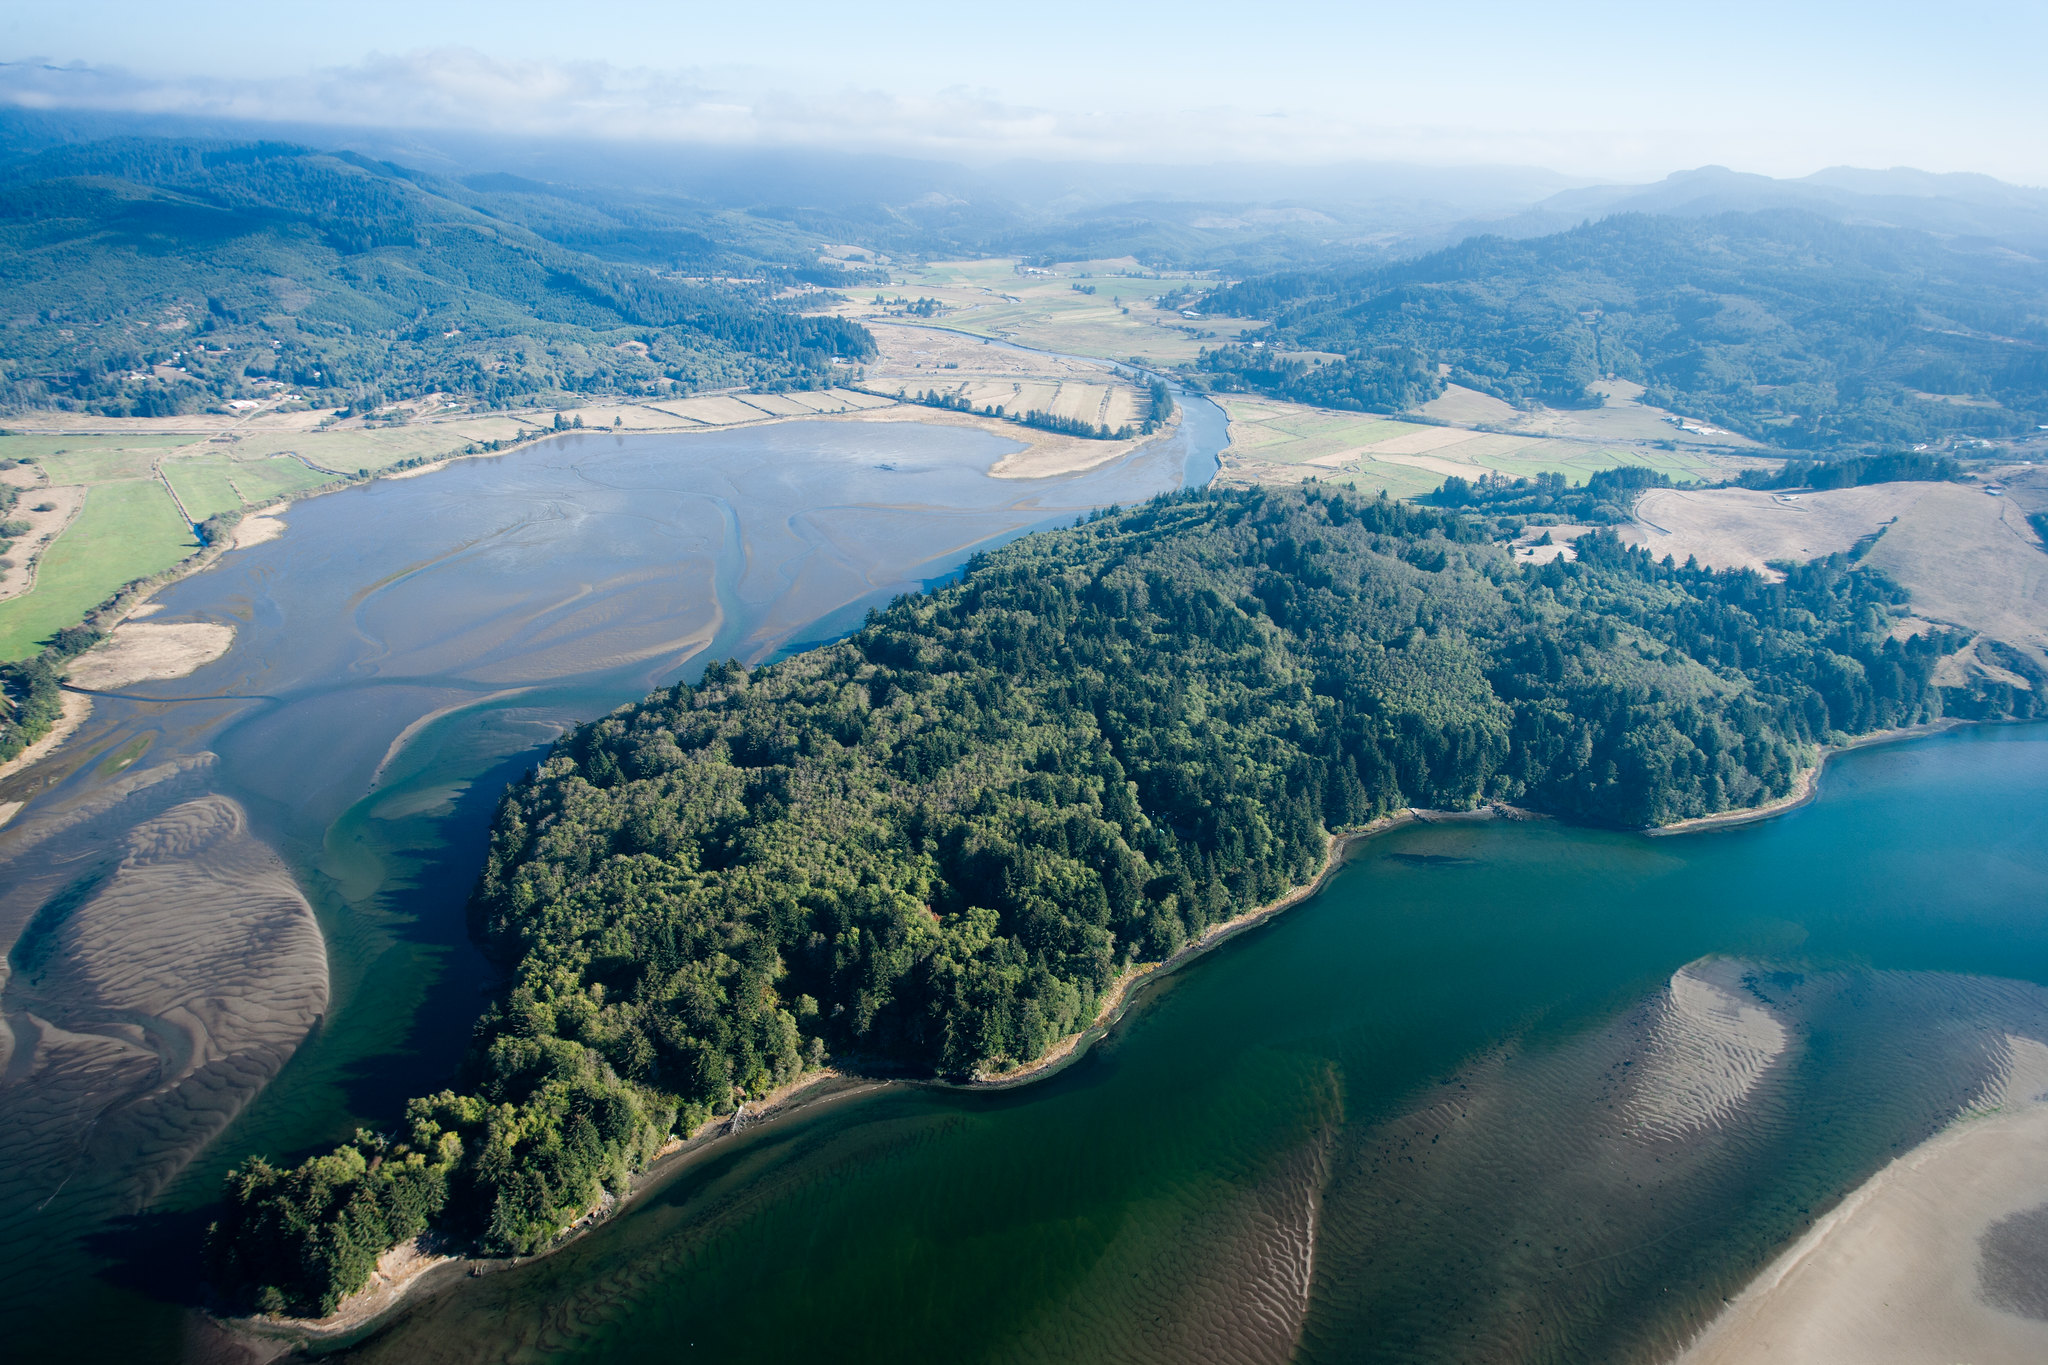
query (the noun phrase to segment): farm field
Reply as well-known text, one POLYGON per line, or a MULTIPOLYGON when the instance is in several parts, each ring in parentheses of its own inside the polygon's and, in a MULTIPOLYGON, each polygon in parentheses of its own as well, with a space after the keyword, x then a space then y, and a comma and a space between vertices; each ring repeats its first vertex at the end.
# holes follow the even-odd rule
POLYGON ((243 457, 210 453, 167 460, 163 469, 189 512, 198 519, 224 512, 242 510, 333 482, 334 475, 317 471, 290 455, 243 457))
POLYGON ((1261 398, 1225 395, 1216 397, 1231 420, 1231 443, 1224 453, 1222 480, 1228 483, 1292 483, 1311 478, 1397 497, 1415 497, 1434 491, 1451 474, 1471 479, 1494 473, 1521 478, 1540 473, 1563 473, 1575 484, 1600 470, 1626 464, 1649 466, 1678 481, 1726 478, 1736 466, 1727 457, 1691 446, 1665 450, 1649 444, 1558 439, 1404 421, 1380 414, 1343 412, 1261 398))
POLYGON ((0 663, 35 654, 45 639, 59 629, 79 623, 84 614, 129 581, 165 570, 196 550, 199 543, 160 483, 147 479, 124 479, 89 486, 84 506, 68 530, 42 554, 33 591, 0 603, 0 663))
MULTIPOLYGON (((1131 259, 1064 263, 1051 267, 1051 274, 1025 274, 1012 257, 938 263, 900 270, 884 294, 889 298, 935 298, 943 308, 931 325, 1053 352, 1170 366, 1196 359, 1202 347, 1236 339, 1242 330, 1265 328, 1263 320, 1217 318, 1183 319, 1177 309, 1160 306, 1158 299, 1181 289, 1211 290, 1221 282, 1210 277, 1181 274, 1152 275, 1131 259)), ((870 299, 856 299, 846 313, 862 321, 888 318, 893 304, 878 308, 870 299)))
POLYGON ((1443 421, 1519 434, 1558 437, 1588 441, 1671 442, 1681 446, 1763 450, 1758 442, 1734 432, 1709 426, 1642 402, 1643 386, 1624 380, 1603 380, 1587 386, 1606 401, 1599 407, 1579 409, 1536 408, 1523 411, 1495 397, 1454 384, 1447 384, 1442 395, 1419 408, 1420 414, 1443 421))
MULTIPOLYGON (((1808 559, 1849 549, 1858 539, 1878 535, 1863 561, 1910 590, 1914 616, 1978 632, 2031 656, 2036 666, 2048 666, 2048 555, 2015 498, 1987 496, 1980 486, 1912 481, 1789 495, 1741 489, 1654 490, 1644 495, 1624 536, 1659 557, 1694 558, 1708 566, 1765 568, 1771 560, 1808 559)), ((2048 492, 2042 472, 2029 469, 2011 481, 2029 493, 2048 492)), ((1973 648, 1962 666, 1981 669, 1987 666, 1973 648)))

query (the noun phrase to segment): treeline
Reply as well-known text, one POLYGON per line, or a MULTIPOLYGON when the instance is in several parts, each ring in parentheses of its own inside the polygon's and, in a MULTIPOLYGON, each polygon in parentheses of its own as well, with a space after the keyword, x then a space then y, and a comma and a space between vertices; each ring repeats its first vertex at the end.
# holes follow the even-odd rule
POLYGON ((1196 365, 1197 378, 1213 391, 1251 390, 1306 404, 1355 411, 1401 412, 1415 408, 1442 394, 1443 382, 1423 352, 1409 347, 1336 347, 1345 353, 1336 360, 1284 358, 1274 346, 1230 345, 1202 350, 1196 365))
POLYGON ((219 144, 129 139, 60 148, 0 169, 0 301, 9 323, 0 369, 0 404, 65 407, 110 415, 163 415, 291 392, 320 407, 449 391, 496 407, 566 396, 671 394, 709 386, 814 387, 829 383, 833 358, 865 359, 875 352, 866 330, 839 317, 805 315, 770 285, 698 285, 572 251, 479 207, 483 200, 459 186, 388 164, 278 144, 219 144))
MULTIPOLYGON (((1545 472, 1519 478, 1497 473, 1470 479, 1453 475, 1424 500, 1435 506, 1478 510, 1495 517, 1548 518, 1591 525, 1618 525, 1631 520, 1635 501, 1645 489, 1673 487, 1670 478, 1646 467, 1625 465, 1593 473, 1583 485, 1573 486, 1563 472, 1545 472)), ((1960 478, 1960 468, 1954 460, 1921 453, 1894 452, 1870 456, 1851 456, 1819 461, 1791 460, 1775 470, 1743 470, 1735 485, 1756 490, 1800 489, 1827 490, 1898 481, 1948 481, 1960 478)))
POLYGON ((1057 433, 1097 440, 1127 440, 1138 434, 1128 423, 1113 429, 1106 424, 1089 422, 1035 409, 1018 412, 1009 411, 1004 405, 983 405, 978 408, 962 394, 937 390, 921 390, 914 396, 898 395, 904 401, 939 409, 980 415, 1057 433))
POLYGON ((957 586, 896 601, 847 640, 752 672, 728 661, 568 735, 501 804, 472 908, 477 932, 507 974, 454 1089, 414 1103, 402 1128, 289 1171, 246 1162, 229 1181, 210 1256, 222 1284, 270 1307, 318 1312, 358 1285, 375 1253, 422 1221, 495 1254, 537 1251, 624 1181, 663 1141, 819 1065, 963 1077, 1027 1061, 1091 1019, 1116 976, 1313 877, 1329 836, 1409 805, 1459 809, 1498 799, 1622 829, 1753 806, 1786 793, 1817 742, 1960 711, 2033 715, 2041 691, 1942 689, 1935 668, 1961 635, 1892 636, 1905 594, 1842 555, 1791 571, 1782 582, 1655 561, 1603 531, 1579 540, 1577 561, 1518 568, 1481 517, 1308 487, 1176 495, 978 556, 957 586))
POLYGON ((1425 500, 1439 507, 1475 509, 1496 517, 1547 518, 1590 525, 1619 525, 1631 520, 1635 501, 1645 489, 1672 487, 1669 477, 1646 467, 1625 465, 1593 473, 1584 485, 1573 486, 1562 472, 1543 472, 1527 477, 1512 477, 1495 473, 1472 480, 1452 475, 1425 500))
POLYGON ((63 696, 60 684, 65 664, 105 637, 91 626, 75 626, 60 630, 40 653, 28 659, 0 665, 0 763, 10 760, 48 733, 62 713, 63 696))
MULTIPOLYGON (((1481 236, 1407 263, 1276 273, 1221 290, 1194 306, 1215 314, 1272 319, 1271 346, 1361 355, 1407 354, 1451 367, 1451 379, 1514 403, 1574 407, 1601 402, 1589 386, 1609 373, 1647 386, 1646 400, 1781 446, 1821 449, 1858 444, 1904 444, 1955 431, 2012 436, 2048 420, 2048 265, 1916 232, 1847 226, 1793 211, 1693 218, 1622 215, 1529 241, 1481 236)), ((1344 390, 1354 360, 1329 379, 1229 346, 1201 363, 1264 391, 1331 405, 1318 389, 1344 390)), ((1380 365, 1365 371, 1366 408, 1402 408, 1380 365)))
POLYGON ((1890 482, 1909 481, 1948 482, 1961 478, 1961 468, 1954 459, 1925 453, 1887 452, 1868 456, 1856 456, 1820 461, 1790 460, 1775 471, 1743 470, 1736 482, 1742 487, 1763 490, 1794 489, 1828 490, 1890 482))

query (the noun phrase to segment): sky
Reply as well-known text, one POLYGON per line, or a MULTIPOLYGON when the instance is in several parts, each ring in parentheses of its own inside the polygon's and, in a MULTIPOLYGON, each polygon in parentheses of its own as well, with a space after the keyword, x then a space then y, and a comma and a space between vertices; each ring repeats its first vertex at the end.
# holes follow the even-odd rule
POLYGON ((891 3, 593 3, 214 0, 185 5, 129 0, 0 0, 0 100, 21 104, 631 140, 852 147, 986 164, 1014 157, 1100 161, 1321 163, 1354 160, 1542 166, 1581 177, 1638 181, 1709 163, 1786 177, 1840 164, 1978 172, 2048 186, 2048 3, 1662 3, 1243 3, 891 3))

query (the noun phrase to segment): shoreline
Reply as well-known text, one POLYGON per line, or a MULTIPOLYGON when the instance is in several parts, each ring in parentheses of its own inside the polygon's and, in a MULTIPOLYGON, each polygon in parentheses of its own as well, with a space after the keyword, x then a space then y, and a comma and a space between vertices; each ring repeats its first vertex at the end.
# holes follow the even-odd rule
POLYGON ((332 1314, 317 1320, 256 1314, 228 1316, 200 1310, 205 1321, 243 1344, 276 1349, 266 1360, 313 1346, 344 1347, 377 1331, 390 1316, 422 1292, 500 1272, 549 1257, 594 1231, 659 1186, 743 1132, 838 1100, 912 1082, 856 1076, 828 1066, 806 1072, 728 1115, 710 1117, 687 1137, 672 1136, 622 1197, 606 1196, 536 1253, 526 1257, 488 1257, 441 1251, 432 1234, 424 1234, 383 1253, 365 1286, 343 1300, 332 1314))
POLYGON ((1343 866, 1352 848, 1383 833, 1411 824, 1467 822, 1500 819, 1522 820, 1550 818, 1506 803, 1490 802, 1469 811, 1448 811, 1410 807, 1385 815, 1363 826, 1327 837, 1323 863, 1314 878, 1275 900, 1209 927, 1165 960, 1128 965, 1106 993, 1093 1020, 1083 1028, 1065 1036, 1035 1060, 998 1073, 981 1073, 969 1082, 920 1081, 915 1083, 960 1090, 997 1090, 1017 1087, 1047 1077, 1077 1060, 1125 1014, 1134 992, 1147 981, 1157 979, 1317 894, 1343 866))
MULTIPOLYGON (((406 479, 439 472, 461 461, 505 454, 560 436, 607 434, 607 429, 594 427, 552 431, 501 450, 454 451, 419 466, 374 472, 366 479, 342 474, 335 481, 246 507, 232 534, 220 542, 204 545, 183 560, 164 569, 143 585, 127 585, 82 619, 88 623, 101 616, 105 638, 64 665, 64 674, 86 660, 104 656, 120 627, 153 609, 155 596, 167 587, 214 568, 229 552, 273 541, 289 529, 282 517, 297 503, 386 479, 406 479)), ((0 765, 0 779, 8 778, 51 756, 86 717, 83 712, 69 724, 62 718, 18 756, 0 765)), ((765 413, 760 419, 714 427, 685 427, 611 434, 688 435, 698 431, 720 431, 788 422, 852 418, 858 413, 777 416, 765 413)), ((216 654, 198 659, 180 672, 151 672, 148 681, 185 675, 220 655, 216 654)), ((0 803, 2 826, 27 803, 0 803)), ((1003 476, 1010 478, 1051 477, 1059 472, 1003 476)))
POLYGON ((2039 1300, 2041 1267, 1999 1230, 2039 1216, 2048 1181, 2048 1045, 2007 1035, 2011 1055, 1998 1099, 1969 1105, 1936 1133, 1871 1174, 1767 1262, 1669 1359, 1670 1365, 1835 1365, 1946 1360, 2017 1364, 2048 1358, 2048 1322, 2026 1304, 2009 1302, 2015 1288, 2028 1301, 2039 1300))
MULTIPOLYGON (((424 1246, 409 1242, 384 1254, 370 1283, 342 1303, 334 1315, 318 1320, 205 1315, 216 1327, 247 1343, 287 1347, 343 1344, 372 1335, 397 1308, 428 1283, 481 1276, 550 1256, 614 1217, 669 1178, 755 1124, 777 1120, 826 1103, 901 1085, 964 1092, 1013 1090, 1050 1078, 1081 1059, 1143 1000, 1141 989, 1322 892, 1356 848, 1375 837, 1409 825, 1554 818, 1502 802, 1488 802, 1465 812, 1407 807, 1327 838, 1322 864, 1313 878, 1272 901, 1215 924, 1161 962, 1128 964, 1105 994, 1091 1021, 1027 1064, 962 1082, 920 1077, 875 1077, 829 1067, 807 1072, 755 1101, 762 1109, 709 1119, 688 1137, 672 1137, 621 1198, 603 1200, 532 1257, 506 1259, 426 1254, 424 1246)), ((1946 718, 1930 724, 1878 732, 1822 748, 1817 762, 1801 772, 1793 793, 1767 806, 1712 816, 1642 831, 1648 837, 1743 825, 1777 816, 1817 799, 1825 761, 1849 750, 1941 734, 1976 722, 1946 718)))
POLYGON ((1769 819, 1807 805, 1819 797, 1822 778, 1829 761, 1854 750, 1943 734, 1967 726, 1985 723, 1952 717, 1945 717, 1925 724, 1870 732, 1839 743, 1819 746, 1815 761, 1795 775, 1792 792, 1763 805, 1683 820, 1641 831, 1646 837, 1662 837, 1738 827, 1769 819))
POLYGON ((827 1066, 794 1079, 734 1113, 709 1119, 688 1137, 671 1137, 644 1171, 637 1174, 627 1195, 593 1207, 532 1257, 496 1258, 432 1253, 420 1237, 381 1255, 370 1281, 322 1319, 202 1314, 218 1329, 245 1343, 296 1350, 309 1345, 339 1346, 367 1336, 428 1283, 480 1277, 552 1255, 619 1214, 675 1174, 752 1127, 835 1101, 900 1085, 979 1093, 1013 1089, 1053 1076, 1080 1057, 1128 1012, 1135 987, 1173 971, 1318 893, 1344 863, 1351 848, 1375 836, 1411 824, 1477 820, 1545 818, 1510 806, 1490 803, 1467 813, 1406 808, 1327 839, 1323 864, 1314 878, 1274 901, 1214 925, 1163 961, 1128 966, 1106 996, 1091 1025, 1063 1038, 1037 1060, 1013 1070, 964 1082, 908 1077, 872 1077, 827 1066))

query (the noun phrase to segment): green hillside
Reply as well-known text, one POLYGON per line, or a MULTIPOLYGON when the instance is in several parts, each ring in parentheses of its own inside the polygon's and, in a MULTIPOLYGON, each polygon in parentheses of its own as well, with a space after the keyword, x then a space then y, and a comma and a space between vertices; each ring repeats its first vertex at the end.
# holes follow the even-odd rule
POLYGON ((1597 824, 1634 827, 1756 805, 1787 793, 1814 742, 1963 711, 2032 714, 2040 695, 1940 689, 1933 673, 1963 635, 1891 636, 1903 592, 1841 557, 1791 571, 1784 582, 1661 564, 1603 532, 1580 540, 1578 561, 1518 568, 1475 518, 1310 488, 1183 495, 1024 540, 976 560, 960 585, 896 602, 847 640, 753 672, 725 663, 569 735, 502 803, 473 911, 507 984, 480 1024, 457 1088, 413 1102, 404 1127, 286 1171, 252 1160, 233 1174, 214 1243, 214 1274, 269 1306, 321 1311, 359 1284, 383 1248, 431 1223, 496 1255, 536 1252, 681 1130, 831 1058, 859 1070, 963 1077, 1029 1060, 1091 1020, 1118 976, 1305 882, 1322 866, 1328 835, 1411 805, 1457 808, 1503 799, 1597 824))
POLYGON ((1329 406, 1408 407, 1435 394, 1435 366, 1448 364, 1452 380, 1515 403, 1570 407, 1596 402, 1586 387, 1606 373, 1645 384, 1645 400, 1780 446, 1803 448, 1929 440, 1950 434, 2016 435, 2048 421, 2048 266, 2008 250, 1911 231, 1852 227, 1791 211, 1690 219, 1624 215, 1531 241, 1480 237, 1401 265, 1296 272, 1255 278, 1204 299, 1206 312, 1273 319, 1274 345, 1214 349, 1201 364, 1218 384, 1247 386, 1329 406), (1290 348, 1337 353, 1345 359, 1325 365, 1275 355, 1290 348))
POLYGON ((481 207, 489 196, 386 164, 277 144, 211 144, 133 139, 60 147, 0 169, 0 405, 69 407, 111 415, 163 415, 291 391, 320 406, 363 405, 440 390, 495 404, 603 393, 654 395, 722 385, 806 386, 821 382, 833 357, 866 357, 873 343, 859 326, 801 313, 770 284, 709 287, 567 249, 481 207))

